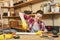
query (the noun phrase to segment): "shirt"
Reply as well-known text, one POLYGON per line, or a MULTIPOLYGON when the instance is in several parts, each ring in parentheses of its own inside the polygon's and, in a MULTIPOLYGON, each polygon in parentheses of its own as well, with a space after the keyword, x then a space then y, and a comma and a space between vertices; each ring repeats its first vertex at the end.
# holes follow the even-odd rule
POLYGON ((35 29, 36 26, 38 25, 38 28, 36 28, 38 30, 46 31, 45 25, 44 22, 40 21, 37 22, 37 24, 34 22, 34 18, 30 17, 29 15, 26 14, 24 14, 24 17, 25 18, 28 25, 28 27, 30 29, 31 32, 33 29, 35 29), (36 24, 36 25, 35 25, 36 24), (35 26, 35 27, 34 27, 35 26))
POLYGON ((30 32, 38 32, 36 31, 40 30, 37 22, 36 21, 33 25, 33 26, 30 32))

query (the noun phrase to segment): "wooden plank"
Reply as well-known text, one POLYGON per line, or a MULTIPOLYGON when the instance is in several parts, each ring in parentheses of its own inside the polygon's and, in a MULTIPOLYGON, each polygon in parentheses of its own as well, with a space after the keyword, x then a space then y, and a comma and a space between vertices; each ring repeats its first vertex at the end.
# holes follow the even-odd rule
POLYGON ((20 39, 13 39, 15 38, 11 39, 6 39, 9 40, 53 40, 54 39, 55 40, 60 40, 60 37, 55 38, 51 37, 40 37, 39 35, 33 34, 26 34, 28 35, 23 34, 18 36, 20 36, 20 39), (52 39, 52 38, 53 38, 53 39, 52 39))
MULTIPOLYGON (((52 14, 59 15, 60 13, 60 12, 46 12, 48 13, 44 13, 44 15, 54 15, 52 14)), ((28 14, 31 16, 35 16, 37 14, 28 14)))
POLYGON ((52 14, 50 15, 54 14, 56 15, 60 14, 60 12, 46 12, 48 13, 44 13, 44 15, 49 15, 52 14))
POLYGON ((13 7, 1 7, 4 8, 15 8, 13 7))
MULTIPOLYGON (((53 15, 51 14, 59 15, 60 13, 59 11, 58 13, 52 12, 46 12, 48 13, 44 13, 44 15, 53 15)), ((21 18, 18 16, 3 16, 3 18, 21 18)), ((29 14, 27 15, 33 16, 37 15, 35 14, 29 14)))
POLYGON ((46 0, 34 0, 32 1, 23 3, 15 5, 15 7, 23 7, 33 4, 38 3, 44 1, 48 1, 46 0))
POLYGON ((17 29, 22 30, 22 28, 17 26, 18 27, 10 27, 13 28, 17 29))
POLYGON ((3 18, 19 18, 19 16, 3 16, 3 18))
POLYGON ((28 14, 31 16, 35 16, 37 14, 28 14))

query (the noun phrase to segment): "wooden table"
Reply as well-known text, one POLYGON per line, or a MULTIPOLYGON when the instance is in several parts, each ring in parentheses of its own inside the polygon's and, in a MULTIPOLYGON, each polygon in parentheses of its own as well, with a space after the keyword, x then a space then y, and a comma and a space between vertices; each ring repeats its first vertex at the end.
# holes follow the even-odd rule
MULTIPOLYGON (((53 38, 44 37, 46 38, 42 37, 41 37, 35 34, 36 33, 31 34, 33 33, 29 34, 29 33, 22 34, 20 32, 19 37, 20 35, 20 39, 6 39, 9 40, 49 40, 50 39, 51 40, 53 38)), ((60 40, 60 35, 59 37, 53 39, 56 40, 60 40)))

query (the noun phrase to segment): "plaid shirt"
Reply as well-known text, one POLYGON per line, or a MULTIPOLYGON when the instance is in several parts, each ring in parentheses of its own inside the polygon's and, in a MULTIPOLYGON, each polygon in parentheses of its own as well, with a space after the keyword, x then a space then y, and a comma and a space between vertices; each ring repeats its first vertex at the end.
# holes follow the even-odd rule
MULTIPOLYGON (((24 18, 25 18, 28 24, 28 27, 31 31, 34 23, 34 18, 33 18, 26 14, 24 14, 24 18)), ((46 28, 45 29, 45 24, 41 21, 39 21, 37 22, 40 30, 44 31, 46 28)))

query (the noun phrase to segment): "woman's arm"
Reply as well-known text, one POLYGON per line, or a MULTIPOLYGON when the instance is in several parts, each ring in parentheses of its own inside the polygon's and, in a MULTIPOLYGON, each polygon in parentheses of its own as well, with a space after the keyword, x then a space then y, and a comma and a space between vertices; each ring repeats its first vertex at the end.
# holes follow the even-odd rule
POLYGON ((30 24, 32 24, 34 20, 34 19, 28 15, 23 13, 19 13, 19 15, 23 23, 23 20, 27 21, 28 29, 32 28, 30 26, 30 24))
POLYGON ((27 30, 28 25, 27 24, 26 19, 25 21, 24 14, 23 13, 19 13, 20 19, 21 17, 22 24, 22 28, 23 30, 27 30))
POLYGON ((33 18, 28 15, 24 13, 19 13, 20 18, 22 19, 29 20, 31 18, 33 18))

